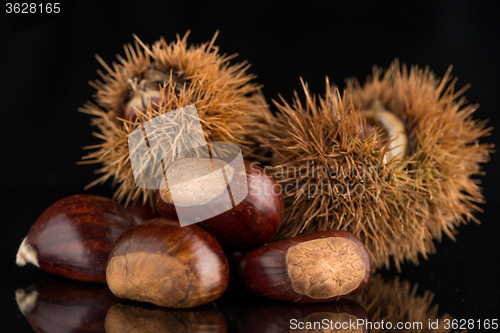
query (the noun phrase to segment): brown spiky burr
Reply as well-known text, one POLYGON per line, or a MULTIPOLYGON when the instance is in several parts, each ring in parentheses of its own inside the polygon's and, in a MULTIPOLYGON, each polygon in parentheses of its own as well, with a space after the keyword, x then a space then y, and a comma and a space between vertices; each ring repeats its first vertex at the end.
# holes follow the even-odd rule
POLYGON ((16 265, 23 266, 30 263, 48 273, 71 279, 88 282, 106 283, 105 271, 108 257, 115 241, 125 231, 137 224, 133 217, 123 206, 112 200, 104 197, 92 195, 73 195, 59 200, 47 208, 34 223, 27 235, 22 241, 16 256, 16 265))
POLYGON ((479 142, 492 131, 485 122, 471 119, 477 105, 467 105, 464 98, 460 98, 463 90, 456 91, 449 72, 440 80, 428 69, 400 67, 396 60, 384 74, 378 68, 363 87, 351 79, 342 95, 327 82, 327 94, 323 97, 313 96, 304 83, 305 103, 301 102, 297 92, 291 105, 284 100, 276 104, 278 111, 274 119, 269 111, 263 113, 252 137, 258 149, 267 151, 272 168, 267 170, 281 186, 285 200, 285 219, 277 238, 282 239, 319 230, 337 229, 351 232, 363 242, 369 251, 374 268, 389 267, 391 256, 397 268, 405 261, 417 263, 419 254, 425 258, 435 251, 433 239, 441 240, 443 232, 452 238, 458 226, 471 220, 478 221, 472 214, 479 209, 476 204, 484 201, 479 184, 473 177, 482 174, 480 164, 488 161, 493 145, 479 142))
MULTIPOLYGON (((231 65, 230 61, 236 55, 222 55, 214 44, 217 33, 210 42, 199 45, 188 45, 187 40, 188 33, 183 37, 177 36, 177 41, 168 43, 163 37, 151 46, 146 45, 136 38, 135 45, 125 45, 125 57, 118 56, 118 62, 108 66, 102 59, 97 57, 108 73, 99 72, 102 80, 91 84, 97 90, 94 102, 88 102, 81 111, 93 116, 91 124, 98 129, 94 135, 100 139, 102 143, 86 148, 93 149, 81 163, 102 165, 96 172, 102 175, 88 187, 111 180, 113 185, 118 186, 113 198, 126 203, 141 199, 145 202, 154 197, 154 190, 139 188, 134 180, 131 166, 127 140, 130 133, 145 122, 170 111, 195 104, 203 129, 204 139, 209 142, 231 142, 242 145, 245 143, 246 124, 253 110, 261 107, 255 103, 261 100, 250 97, 260 88, 250 81, 255 77, 247 72, 249 65, 245 62, 231 65)), ((173 119, 167 134, 181 142, 183 133, 189 132, 184 123, 173 119)))

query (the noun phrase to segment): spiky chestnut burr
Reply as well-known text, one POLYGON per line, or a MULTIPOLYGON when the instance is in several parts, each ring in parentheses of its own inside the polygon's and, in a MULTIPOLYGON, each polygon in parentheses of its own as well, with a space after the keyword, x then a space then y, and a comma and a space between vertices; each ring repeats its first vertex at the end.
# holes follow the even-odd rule
POLYGON ((363 87, 351 79, 342 96, 327 83, 327 92, 324 98, 315 98, 304 85, 306 101, 303 105, 297 95, 293 104, 277 103, 278 113, 274 119, 269 111, 261 119, 258 131, 263 134, 253 136, 260 148, 269 151, 273 168, 268 171, 283 188, 294 183, 293 191, 284 192, 285 204, 285 218, 277 238, 281 239, 318 230, 339 229, 351 232, 363 242, 369 251, 374 268, 389 267, 391 256, 398 271, 403 261, 418 263, 418 254, 425 258, 435 251, 433 239, 441 240, 443 232, 452 238, 457 226, 471 220, 478 221, 472 214, 479 209, 476 204, 484 201, 477 181, 471 178, 482 174, 480 164, 488 161, 493 145, 478 142, 482 138, 489 135, 491 128, 485 127, 485 122, 472 119, 472 115, 478 106, 466 105, 465 98, 459 98, 464 89, 455 92, 455 81, 450 81, 450 72, 439 80, 430 70, 413 67, 409 70, 396 62, 383 74, 378 68, 363 87), (377 109, 380 116, 388 116, 393 120, 388 128, 372 118, 377 109), (399 128, 402 123, 404 132, 399 128))
POLYGON ((116 241, 110 255, 106 271, 106 277, 109 288, 117 297, 133 300, 152 303, 160 306, 176 308, 186 308, 198 306, 214 300, 221 296, 227 288, 229 280, 228 262, 220 245, 212 235, 203 229, 195 225, 189 225, 181 228, 178 222, 162 218, 157 218, 143 223, 123 233, 116 241))
POLYGON ((117 304, 109 309, 105 323, 106 333, 177 333, 207 333, 211 332, 224 333, 228 332, 227 324, 224 315, 219 311, 207 305, 191 309, 171 309, 154 307, 138 306, 121 304, 117 304))
POLYGON ((16 262, 20 267, 30 263, 49 273, 71 279, 83 281, 106 283, 105 273, 107 260, 114 242, 122 233, 136 224, 132 216, 124 207, 112 200, 104 197, 89 195, 74 195, 60 200, 53 204, 38 218, 21 244, 16 257, 16 262))
POLYGON ((371 267, 369 256, 363 244, 350 233, 343 231, 321 231, 285 240, 269 243, 248 253, 242 260, 240 264, 240 276, 247 287, 260 294, 274 299, 297 303, 319 303, 340 300, 363 289, 370 277, 371 267))
MULTIPOLYGON (((86 148, 96 149, 88 154, 81 163, 103 165, 97 172, 103 174, 88 187, 113 179, 113 184, 119 185, 113 198, 126 203, 138 200, 141 196, 144 202, 154 199, 154 190, 139 188, 134 180, 130 162, 127 138, 132 131, 143 123, 167 112, 190 105, 195 104, 207 142, 233 142, 244 146, 247 129, 244 125, 252 121, 251 114, 262 106, 256 104, 262 101, 251 97, 259 88, 250 81, 255 77, 247 73, 248 66, 245 62, 233 65, 229 62, 234 56, 220 55, 218 47, 214 46, 216 35, 210 42, 195 46, 188 46, 186 34, 183 38, 177 37, 177 41, 168 43, 162 38, 150 47, 137 40, 135 48, 131 45, 125 46, 126 58, 118 57, 119 63, 115 63, 111 66, 100 60, 107 73, 99 73, 102 79, 92 84, 97 90, 95 103, 88 102, 81 111, 92 115, 92 125, 97 127, 96 136, 103 141, 100 144, 86 148)), ((182 124, 173 122, 171 132, 176 137, 179 133, 186 130, 182 124)))
POLYGON ((158 191, 156 195, 156 203, 158 211, 166 217, 171 219, 178 220, 178 214, 191 219, 190 221, 205 229, 215 236, 220 243, 234 249, 247 250, 259 247, 272 240, 280 228, 284 212, 283 198, 275 181, 260 167, 244 160, 244 168, 239 169, 228 164, 222 159, 187 158, 175 161, 166 171, 167 175, 172 173, 171 179, 176 178, 184 181, 170 189, 166 181, 166 188, 158 191), (234 198, 242 197, 243 189, 248 192, 242 201, 234 205, 234 198), (224 211, 219 214, 209 214, 210 218, 200 221, 201 217, 212 211, 224 211), (214 173, 220 168, 225 170, 225 180, 220 179, 220 174, 214 173), (212 170, 210 174, 204 175, 207 169, 212 170), (229 193, 231 197, 232 202, 228 202, 229 193), (182 170, 177 170, 182 163, 182 170))
POLYGON ((153 219, 157 218, 162 216, 157 210, 153 208, 148 204, 142 204, 141 202, 137 202, 127 206, 126 208, 132 215, 137 224, 139 224, 147 221, 153 219))

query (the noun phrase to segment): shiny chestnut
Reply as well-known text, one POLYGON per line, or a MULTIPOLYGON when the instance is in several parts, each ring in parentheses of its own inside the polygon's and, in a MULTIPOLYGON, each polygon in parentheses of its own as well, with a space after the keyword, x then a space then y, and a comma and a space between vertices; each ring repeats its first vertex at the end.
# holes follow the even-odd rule
POLYGON ((188 217, 190 223, 196 223, 214 235, 221 244, 240 250, 252 249, 271 241, 280 228, 284 214, 284 202, 279 186, 263 169, 252 163, 244 160, 244 166, 240 169, 235 168, 222 158, 186 158, 173 162, 166 171, 167 180, 165 188, 158 190, 156 196, 156 206, 160 213, 169 218, 177 220, 181 216, 188 217), (238 203, 233 199, 241 194, 242 190, 247 195, 241 195, 242 200, 238 203), (176 185, 168 187, 172 179, 176 185), (217 172, 222 170, 223 174, 217 172))
POLYGON ((143 223, 123 233, 117 240, 111 252, 106 272, 107 283, 111 291, 118 297, 133 300, 153 303, 160 306, 176 308, 186 308, 193 307, 207 303, 216 299, 222 295, 228 286, 229 278, 228 262, 220 245, 212 235, 203 229, 195 225, 181 227, 178 222, 162 218, 157 218, 143 223))
POLYGON ((122 233, 136 224, 133 217, 124 207, 112 200, 104 197, 92 195, 74 195, 60 200, 53 204, 38 218, 21 244, 16 257, 16 263, 21 266, 31 263, 49 273, 76 280, 102 283, 106 282, 105 273, 107 261, 113 243, 122 233))
POLYGON ((252 251, 245 256, 240 264, 240 274, 246 286, 258 293, 268 297, 289 302, 312 303, 335 301, 358 292, 366 286, 371 272, 371 266, 368 253, 361 241, 351 234, 344 231, 321 231, 271 243, 252 251))

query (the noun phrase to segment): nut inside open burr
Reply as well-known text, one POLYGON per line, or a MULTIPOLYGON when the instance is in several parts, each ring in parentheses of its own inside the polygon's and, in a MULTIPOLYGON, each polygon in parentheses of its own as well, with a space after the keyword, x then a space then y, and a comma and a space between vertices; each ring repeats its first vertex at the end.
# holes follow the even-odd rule
POLYGON ((408 141, 405 126, 401 119, 391 112, 384 108, 380 101, 376 100, 373 104, 371 108, 362 112, 366 120, 366 131, 369 133, 373 127, 379 127, 382 131, 383 139, 387 139, 389 140, 387 152, 383 159, 384 164, 388 163, 394 158, 402 159, 406 157, 408 141))

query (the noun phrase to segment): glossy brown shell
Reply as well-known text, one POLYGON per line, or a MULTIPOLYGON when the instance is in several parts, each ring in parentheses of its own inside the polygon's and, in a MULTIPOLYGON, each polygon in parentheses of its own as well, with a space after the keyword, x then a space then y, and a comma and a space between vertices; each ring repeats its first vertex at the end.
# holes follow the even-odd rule
MULTIPOLYGON (((280 228, 284 213, 284 202, 278 186, 274 180, 266 174, 264 170, 256 165, 245 160, 245 174, 235 173, 229 185, 230 189, 232 184, 241 184, 243 176, 247 178, 248 192, 246 198, 235 207, 220 214, 197 224, 214 235, 220 243, 241 250, 246 250, 258 247, 272 240, 280 228)), ((164 201, 157 190, 156 197, 156 204, 158 209, 165 217, 177 220, 178 218, 176 209, 183 209, 185 214, 195 216, 197 211, 211 209, 223 205, 221 196, 204 205, 187 207, 177 207, 164 201)))
POLYGON ((124 232, 136 224, 134 218, 124 207, 112 200, 104 197, 92 195, 74 195, 58 201, 50 206, 37 220, 26 237, 26 241, 36 252, 39 267, 46 272, 63 277, 81 281, 106 283, 105 273, 107 261, 115 240, 124 232))
MULTIPOLYGON (((289 302, 308 303, 315 303, 333 301, 341 299, 358 292, 365 287, 370 277, 371 267, 369 256, 363 244, 356 237, 349 233, 344 231, 322 231, 299 236, 291 239, 279 241, 267 244, 247 254, 240 263, 240 274, 244 282, 247 287, 262 295, 272 298, 289 302), (289 249, 305 244, 312 241, 327 241, 332 238, 339 238, 339 237, 350 242, 356 246, 360 257, 364 262, 364 273, 359 280, 359 284, 346 292, 337 294, 330 297, 310 297, 307 295, 296 292, 294 285, 297 281, 292 281, 289 273, 291 269, 287 263, 287 256, 289 249)), ((316 279, 318 274, 327 274, 317 269, 325 262, 317 262, 311 261, 308 267, 304 267, 305 274, 309 274, 311 280, 316 279)), ((345 274, 349 267, 338 267, 337 263, 331 263, 336 265, 337 274, 345 274)), ((320 284, 319 289, 323 288, 325 289, 330 286, 320 284)), ((347 280, 351 278, 350 276, 341 277, 347 280)), ((349 259, 344 265, 350 265, 349 259)), ((330 278, 335 278, 335 276, 330 276, 330 278)))
MULTIPOLYGON (((328 325, 335 327, 335 323, 340 321, 349 324, 349 320, 355 322, 358 320, 368 321, 368 316, 365 310, 359 303, 349 300, 340 300, 342 301, 317 304, 291 304, 261 305, 251 309, 247 309, 238 322, 239 333, 246 333, 263 332, 270 333, 295 332, 308 332, 308 330, 292 329, 296 325, 304 324, 308 322, 317 322, 324 323, 323 320, 328 320, 328 325)), ((326 328, 322 331, 318 328, 312 331, 317 332, 351 332, 362 333, 367 332, 366 328, 360 325, 359 329, 349 330, 331 330, 326 328)))
POLYGON ((129 230, 117 239, 110 255, 107 270, 107 282, 110 289, 116 296, 133 300, 148 302, 161 306, 176 308, 186 308, 201 305, 214 300, 221 296, 228 286, 229 278, 228 262, 220 245, 212 235, 203 229, 195 225, 181 227, 178 222, 162 218, 158 218, 143 223, 129 230))

